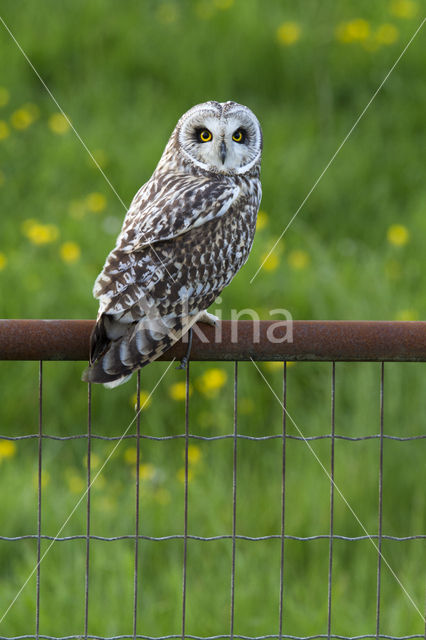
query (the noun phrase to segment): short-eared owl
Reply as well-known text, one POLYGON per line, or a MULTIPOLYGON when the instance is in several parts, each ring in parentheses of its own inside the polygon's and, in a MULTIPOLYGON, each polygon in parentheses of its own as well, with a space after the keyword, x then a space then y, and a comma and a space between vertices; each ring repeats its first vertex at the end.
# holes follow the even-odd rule
POLYGON ((99 312, 91 340, 90 366, 83 374, 84 380, 112 387, 121 384, 136 370, 146 365, 172 346, 197 321, 214 322, 215 317, 205 312, 246 261, 252 245, 261 195, 261 186, 259 178, 262 146, 262 132, 257 118, 247 107, 231 101, 223 103, 210 101, 193 107, 180 118, 169 140, 159 163, 152 176, 136 194, 127 213, 115 247, 108 256, 102 271, 95 282, 93 294, 99 301, 99 312))

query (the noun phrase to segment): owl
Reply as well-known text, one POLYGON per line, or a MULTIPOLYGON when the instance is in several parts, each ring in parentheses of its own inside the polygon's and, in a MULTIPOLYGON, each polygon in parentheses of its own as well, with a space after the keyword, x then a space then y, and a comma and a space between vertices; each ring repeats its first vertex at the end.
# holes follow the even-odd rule
POLYGON ((260 169, 262 146, 262 131, 257 118, 249 108, 233 101, 223 102, 209 101, 193 107, 180 118, 151 177, 136 194, 126 215, 115 245, 94 285, 93 294, 99 301, 99 310, 90 345, 90 365, 83 374, 83 380, 114 387, 126 381, 134 371, 156 359, 189 331, 195 321, 214 324, 217 319, 206 311, 247 260, 253 241, 261 196, 260 169))

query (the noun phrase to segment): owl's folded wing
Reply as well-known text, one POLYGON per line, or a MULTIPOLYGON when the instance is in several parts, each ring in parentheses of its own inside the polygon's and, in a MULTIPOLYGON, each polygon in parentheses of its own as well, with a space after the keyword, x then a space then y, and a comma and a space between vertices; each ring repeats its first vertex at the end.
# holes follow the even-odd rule
POLYGON ((232 182, 190 176, 180 177, 174 177, 164 181, 158 191, 151 186, 151 190, 144 190, 140 198, 136 196, 130 208, 117 244, 121 250, 129 253, 140 250, 156 243, 171 240, 214 219, 222 217, 236 201, 240 193, 240 187, 232 182))

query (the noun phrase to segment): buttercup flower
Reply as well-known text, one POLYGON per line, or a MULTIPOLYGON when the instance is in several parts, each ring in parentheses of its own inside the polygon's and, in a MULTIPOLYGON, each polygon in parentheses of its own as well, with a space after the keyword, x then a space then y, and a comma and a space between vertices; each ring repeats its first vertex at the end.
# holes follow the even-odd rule
POLYGON ((152 480, 155 475, 156 470, 155 469, 154 465, 150 463, 144 463, 139 466, 139 476, 141 480, 152 480))
POLYGON ((398 321, 415 321, 419 319, 419 316, 417 311, 413 309, 406 309, 397 313, 395 319, 398 321))
POLYGON ((281 24, 278 28, 276 33, 278 42, 285 46, 291 46, 300 39, 301 31, 300 25, 295 22, 288 21, 281 24))
MULTIPOLYGON (((149 407, 151 403, 151 399, 150 394, 149 392, 141 389, 140 392, 140 406, 141 410, 145 410, 149 407)), ((135 411, 137 410, 137 393, 134 393, 131 398, 130 402, 132 407, 134 407, 135 411)))
POLYGON ((364 19, 359 18, 351 21, 340 23, 336 29, 336 36, 339 41, 343 43, 361 42, 367 40, 370 34, 370 24, 364 19))
POLYGON ((225 385, 227 378, 227 374, 223 369, 215 368, 209 369, 198 378, 197 382, 197 386, 203 394, 209 397, 215 397, 221 388, 225 385))
POLYGON ((11 119, 11 123, 14 128, 18 130, 24 130, 30 126, 39 116, 39 110, 37 106, 33 104, 27 104, 12 113, 11 119))
POLYGON ((59 236, 59 230, 57 226, 52 224, 42 224, 33 219, 27 219, 22 223, 21 227, 24 234, 30 241, 33 245, 39 245, 48 244, 56 241, 59 236))
POLYGON ((260 263, 266 271, 273 271, 277 269, 279 265, 280 261, 276 249, 270 253, 271 254, 266 253, 261 256, 260 263))
MULTIPOLYGON (((185 400, 186 396, 186 382, 182 381, 183 382, 179 382, 173 383, 169 389, 169 394, 172 399, 177 401, 181 401, 185 400)), ((188 392, 190 397, 192 393, 192 386, 190 384, 188 392)))
POLYGON ((67 263, 71 263, 75 262, 80 258, 81 252, 79 245, 71 241, 69 241, 62 244, 60 248, 60 255, 63 261, 67 263))
POLYGON ((267 226, 268 222, 268 216, 265 211, 261 210, 259 210, 257 218, 256 229, 257 231, 261 230, 267 226))
POLYGON ((0 440, 0 461, 3 459, 11 458, 15 456, 17 449, 15 442, 8 440, 0 440))
POLYGON ((418 13, 418 4, 412 0, 393 0, 390 5, 390 10, 392 14, 399 18, 407 19, 412 18, 418 13))
POLYGON ((389 45, 394 43, 398 39, 399 35, 398 29, 394 25, 389 23, 386 23, 379 26, 376 31, 374 35, 374 39, 378 44, 385 45, 389 45))
POLYGON ((10 130, 8 125, 5 121, 1 120, 0 121, 0 140, 6 139, 10 134, 10 130))
POLYGON ((0 252, 0 271, 2 271, 6 266, 8 261, 6 255, 2 252, 0 252))
POLYGON ((95 192, 89 194, 86 198, 86 203, 88 210, 94 213, 98 213, 104 210, 106 206, 107 201, 105 196, 100 193, 95 192))
POLYGON ((134 446, 130 446, 132 447, 127 447, 124 452, 124 459, 127 464, 132 465, 136 464, 137 456, 137 448, 134 446))
POLYGON ((407 244, 410 236, 409 232, 405 226, 399 224, 395 224, 390 226, 387 232, 387 239, 389 243, 395 246, 403 246, 407 244))
MULTIPOLYGON (((183 467, 178 470, 176 476, 179 482, 184 483, 185 481, 185 468, 183 467)), ((188 484, 193 478, 193 472, 191 468, 189 468, 188 471, 188 484)))
MULTIPOLYGON (((198 463, 201 459, 202 455, 202 451, 198 445, 189 445, 188 448, 188 460, 190 464, 194 464, 198 463)), ((185 452, 183 452, 183 455, 185 455, 185 452)))
POLYGON ((294 250, 289 253, 287 260, 289 264, 292 269, 297 270, 302 270, 306 268, 310 262, 310 256, 306 251, 302 250, 294 250))
POLYGON ((66 133, 70 128, 70 124, 67 118, 63 114, 59 112, 60 113, 55 113, 49 116, 48 121, 48 126, 52 132, 58 135, 62 135, 66 133))

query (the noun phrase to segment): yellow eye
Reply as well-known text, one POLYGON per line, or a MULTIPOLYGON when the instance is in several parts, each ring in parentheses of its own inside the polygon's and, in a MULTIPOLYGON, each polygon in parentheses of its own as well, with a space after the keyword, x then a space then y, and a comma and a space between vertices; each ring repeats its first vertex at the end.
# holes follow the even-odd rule
POLYGON ((206 129, 205 130, 201 130, 199 133, 199 140, 202 142, 208 142, 212 140, 212 135, 210 131, 206 129))
POLYGON ((235 142, 240 143, 242 143, 244 139, 244 136, 242 131, 240 130, 236 130, 232 137, 232 138, 235 142))

